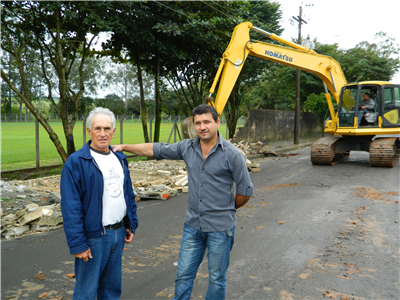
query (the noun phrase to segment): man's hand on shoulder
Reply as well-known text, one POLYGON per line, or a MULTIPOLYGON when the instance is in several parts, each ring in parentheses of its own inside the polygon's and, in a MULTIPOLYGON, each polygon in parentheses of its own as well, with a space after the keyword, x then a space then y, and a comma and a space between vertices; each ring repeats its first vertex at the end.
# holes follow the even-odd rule
POLYGON ((153 143, 142 143, 140 144, 131 144, 111 145, 112 149, 113 147, 113 152, 122 151, 123 151, 135 154, 139 156, 143 156, 150 157, 154 156, 153 147, 153 143))
POLYGON ((120 152, 124 151, 124 145, 111 145, 111 146, 113 150, 113 152, 120 152))

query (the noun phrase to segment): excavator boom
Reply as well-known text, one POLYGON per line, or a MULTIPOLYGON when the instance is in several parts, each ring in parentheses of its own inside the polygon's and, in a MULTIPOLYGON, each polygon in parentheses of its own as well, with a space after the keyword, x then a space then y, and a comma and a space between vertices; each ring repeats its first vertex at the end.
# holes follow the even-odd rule
MULTIPOLYGON (((210 96, 213 94, 218 81, 220 81, 217 95, 213 104, 219 114, 221 114, 226 104, 230 94, 248 56, 249 55, 275 62, 309 72, 315 75, 321 79, 329 90, 337 103, 339 103, 340 93, 340 88, 347 83, 339 63, 330 57, 318 54, 311 49, 286 40, 276 35, 255 27, 247 21, 236 26, 229 44, 223 55, 217 74, 210 89, 210 96), (277 45, 259 41, 251 42, 249 34, 250 28, 266 35, 272 39, 283 43, 290 47, 284 47, 277 45)), ((329 96, 327 99, 332 120, 336 119, 332 103, 329 96)))
MULTIPOLYGON (((329 56, 321 55, 308 48, 286 40, 276 35, 255 27, 249 21, 236 26, 233 32, 231 40, 223 55, 216 75, 210 90, 210 95, 206 99, 207 103, 215 107, 219 115, 222 113, 246 60, 249 55, 299 69, 313 74, 323 81, 325 89, 325 96, 328 106, 331 120, 326 121, 325 133, 335 136, 322 138, 313 144, 311 148, 311 160, 313 164, 334 164, 349 156, 350 151, 366 151, 370 153, 370 166, 393 166, 399 158, 400 152, 400 138, 386 137, 376 137, 377 135, 400 134, 400 85, 382 81, 372 81, 347 84, 346 80, 339 63, 329 56), (281 42, 284 46, 258 41, 250 41, 249 30, 255 30, 267 36, 271 39, 281 42), (373 95, 376 103, 373 111, 367 112, 363 110, 362 99, 365 93, 373 95), (214 102, 212 96, 218 83, 218 90, 214 102), (335 99, 338 110, 335 111, 331 96, 335 99), (363 120, 370 123, 366 125, 360 124, 363 120)), ((188 118, 182 124, 184 136, 192 138, 196 133, 191 129, 192 120, 188 118)))

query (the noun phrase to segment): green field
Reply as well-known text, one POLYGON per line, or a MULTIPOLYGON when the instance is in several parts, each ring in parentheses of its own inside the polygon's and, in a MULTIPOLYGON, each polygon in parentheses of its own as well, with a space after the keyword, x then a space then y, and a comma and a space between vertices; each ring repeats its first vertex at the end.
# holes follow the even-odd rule
MULTIPOLYGON (((1 171, 24 169, 22 168, 31 168, 36 166, 35 133, 35 122, 7 123, 3 122, 1 125, 1 171)), ((47 133, 40 124, 39 129, 39 148, 40 166, 46 166, 50 165, 61 164, 62 161, 54 145, 51 141, 47 133)), ((142 126, 139 122, 125 121, 123 128, 123 143, 144 143, 142 126)), ((83 145, 83 133, 82 122, 77 122, 74 129, 74 137, 76 150, 80 149, 83 145)), ((167 142, 169 136, 174 123, 161 123, 160 142, 167 142)), ((66 146, 65 136, 64 135, 61 122, 50 122, 51 126, 58 136, 64 147, 66 146)), ((116 125, 117 129, 112 144, 120 144, 120 124, 118 121, 116 125)), ((222 124, 219 130, 225 138, 226 136, 226 125, 222 124)), ((86 133, 86 141, 90 139, 86 133)), ((170 141, 173 142, 173 134, 170 141)), ((178 134, 176 139, 179 141, 178 134)), ((180 124, 178 124, 179 129, 180 131, 180 124)))

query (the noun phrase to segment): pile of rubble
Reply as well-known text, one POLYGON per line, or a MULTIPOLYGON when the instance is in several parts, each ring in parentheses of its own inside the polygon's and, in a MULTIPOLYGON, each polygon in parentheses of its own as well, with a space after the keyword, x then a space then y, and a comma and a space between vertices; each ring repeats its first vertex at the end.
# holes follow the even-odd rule
MULTIPOLYGON (((176 196, 179 192, 188 193, 188 178, 186 170, 186 166, 183 161, 167 160, 158 161, 152 160, 150 161, 131 162, 129 166, 131 170, 131 177, 133 172, 142 174, 143 179, 136 181, 132 179, 134 191, 137 199, 154 199, 163 200, 167 199, 171 196, 176 196)), ((249 172, 260 172, 260 164, 251 162, 247 157, 247 155, 253 155, 262 153, 267 151, 261 147, 266 144, 261 142, 255 143, 249 143, 242 142, 238 143, 233 143, 242 153, 246 159, 246 162, 249 172)))
POLYGON ((245 157, 250 156, 258 155, 265 156, 279 156, 281 155, 274 151, 275 148, 270 146, 268 142, 268 140, 264 141, 259 141, 254 143, 250 143, 242 141, 241 141, 237 143, 233 141, 230 142, 234 145, 244 153, 245 157))
POLYGON ((60 194, 52 189, 49 190, 47 186, 40 185, 44 184, 43 179, 24 181, 14 181, 8 182, 0 181, 1 193, 1 237, 7 239, 29 233, 46 231, 62 227, 62 217, 60 203, 60 194))
POLYGON ((131 162, 128 166, 131 170, 131 177, 137 202, 141 199, 152 199, 165 200, 172 196, 177 196, 181 192, 188 193, 188 180, 185 163, 183 161, 167 160, 157 161, 152 160, 148 161, 131 162))
MULTIPOLYGON (((59 191, 60 176, 53 176, 49 177, 22 181, 0 181, 1 195, 1 237, 7 239, 22 235, 56 229, 62 227, 62 216, 60 206, 61 199, 59 191)), ((150 199, 165 200, 172 196, 188 192, 188 177, 184 161, 166 160, 157 161, 155 160, 130 162, 131 177, 136 198, 136 201, 150 199)), ((245 157, 256 154, 259 154, 264 144, 260 142, 251 144, 241 142, 233 145, 239 148, 245 157)), ((247 165, 249 172, 256 172, 260 171, 260 164, 251 162, 246 158, 247 165)))

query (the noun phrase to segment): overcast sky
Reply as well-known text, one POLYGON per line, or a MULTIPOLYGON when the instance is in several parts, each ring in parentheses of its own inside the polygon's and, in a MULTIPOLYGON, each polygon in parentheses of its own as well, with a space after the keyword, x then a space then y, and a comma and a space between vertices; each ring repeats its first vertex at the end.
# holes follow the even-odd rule
MULTIPOLYGON (((285 29, 281 36, 286 39, 298 38, 298 22, 293 20, 292 16, 298 16, 300 5, 303 9, 303 16, 307 23, 302 25, 302 35, 305 39, 309 33, 311 40, 315 38, 321 43, 338 43, 340 48, 347 49, 355 47, 357 43, 364 41, 371 43, 376 42, 373 35, 381 31, 385 32, 396 39, 396 42, 400 44, 400 20, 399 16, 400 0, 394 0, 309 0, 305 1, 299 0, 276 0, 281 6, 283 13, 281 26, 285 29), (294 25, 292 25, 290 19, 294 21, 294 25)), ((400 83, 400 72, 398 72, 392 80, 393 83, 400 83)))

